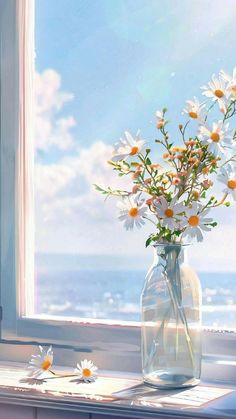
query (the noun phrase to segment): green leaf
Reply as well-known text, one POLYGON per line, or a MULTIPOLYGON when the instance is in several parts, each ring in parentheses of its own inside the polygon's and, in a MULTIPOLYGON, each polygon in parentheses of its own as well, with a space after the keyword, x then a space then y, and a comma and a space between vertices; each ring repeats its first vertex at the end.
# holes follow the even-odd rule
POLYGON ((209 225, 210 226, 215 227, 219 224, 217 222, 213 222, 211 223, 207 223, 204 225, 209 225))
POLYGON ((151 243, 153 239, 151 235, 146 241, 145 246, 146 247, 148 247, 151 243))
POLYGON ((117 166, 117 162, 113 162, 112 160, 108 160, 107 163, 112 166, 116 166, 115 167, 117 166))
POLYGON ((106 194, 109 192, 107 191, 99 186, 100 185, 93 184, 93 185, 97 191, 103 193, 101 194, 106 194))
POLYGON ((150 158, 146 158, 146 164, 149 165, 151 164, 151 162, 150 158))

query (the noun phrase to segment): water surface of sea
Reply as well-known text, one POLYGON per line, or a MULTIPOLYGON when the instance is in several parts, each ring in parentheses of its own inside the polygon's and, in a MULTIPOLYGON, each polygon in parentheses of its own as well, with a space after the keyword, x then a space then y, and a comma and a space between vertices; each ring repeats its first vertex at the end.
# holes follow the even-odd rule
MULTIPOLYGON (((37 300, 36 303, 36 309, 37 313, 50 314, 64 316, 73 316, 94 318, 136 321, 140 321, 140 309, 139 304, 140 296, 146 272, 139 270, 106 270, 56 269, 38 266, 37 270, 36 289, 37 300)), ((236 328, 236 273, 212 273, 198 272, 201 281, 203 292, 203 324, 206 326, 224 328, 236 328)))

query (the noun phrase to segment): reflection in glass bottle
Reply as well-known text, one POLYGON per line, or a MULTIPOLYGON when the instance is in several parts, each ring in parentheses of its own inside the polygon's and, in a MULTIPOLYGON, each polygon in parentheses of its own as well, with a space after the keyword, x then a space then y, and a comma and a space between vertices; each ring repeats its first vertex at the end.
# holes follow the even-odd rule
POLYGON ((186 244, 154 244, 154 262, 147 274, 141 298, 142 316, 142 363, 144 382, 156 387, 175 388, 195 385, 199 382, 201 370, 201 287, 197 275, 186 262, 186 244))

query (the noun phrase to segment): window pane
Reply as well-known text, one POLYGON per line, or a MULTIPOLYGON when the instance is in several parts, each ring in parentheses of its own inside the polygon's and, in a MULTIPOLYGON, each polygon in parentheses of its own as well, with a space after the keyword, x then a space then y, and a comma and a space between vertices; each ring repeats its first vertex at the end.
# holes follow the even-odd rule
MULTIPOLYGON (((106 162, 111 156, 112 146, 127 129, 134 134, 140 128, 144 138, 153 146, 157 133, 155 126, 155 110, 168 107, 173 133, 180 120, 185 101, 199 94, 199 88, 208 81, 212 73, 217 73, 222 68, 231 73, 235 63, 231 40, 236 37, 236 5, 234 0, 221 1, 199 0, 177 2, 170 0, 159 2, 155 0, 69 0, 48 1, 36 0, 36 96, 37 114, 35 131, 36 275, 36 313, 109 319, 139 320, 139 298, 145 274, 152 260, 152 248, 145 249, 145 241, 151 229, 148 225, 139 231, 126 232, 118 221, 115 200, 109 199, 104 203, 103 199, 94 189, 93 183, 105 185, 124 185, 124 180, 112 175, 110 167, 106 162)), ((203 290, 203 319, 205 325, 228 328, 236 327, 236 265, 234 251, 236 247, 234 209, 218 209, 219 227, 205 236, 205 241, 200 245, 193 245, 189 251, 190 261, 197 270, 201 279, 203 290)))

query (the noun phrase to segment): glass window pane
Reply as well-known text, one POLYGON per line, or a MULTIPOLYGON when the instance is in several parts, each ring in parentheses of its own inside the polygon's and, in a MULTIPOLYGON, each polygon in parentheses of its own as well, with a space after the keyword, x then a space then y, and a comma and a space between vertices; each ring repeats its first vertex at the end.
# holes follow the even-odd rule
MULTIPOLYGON (((217 73, 222 68, 231 73, 235 63, 231 40, 236 38, 236 4, 234 0, 225 2, 208 0, 179 1, 167 0, 160 2, 153 0, 68 0, 36 0, 36 91, 35 160, 36 274, 36 313, 71 316, 139 321, 139 298, 145 274, 152 260, 152 248, 145 249, 145 241, 152 227, 146 226, 140 231, 126 232, 117 218, 116 200, 111 198, 104 203, 103 198, 94 189, 93 183, 105 185, 124 185, 125 180, 113 175, 107 161, 111 155, 112 146, 122 135, 125 129, 135 133, 140 128, 144 138, 153 146, 157 133, 155 126, 155 110, 167 106, 172 126, 171 133, 175 135, 185 101, 199 94, 199 88, 209 80, 212 73, 217 73)), ((218 210, 219 227, 207 234, 202 244, 193 246, 189 251, 190 261, 197 270, 201 279, 203 288, 203 319, 206 326, 233 328, 236 324, 236 264, 234 251, 236 244, 234 208, 218 210)))

